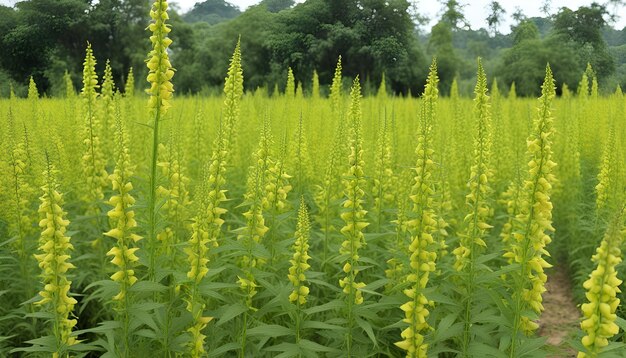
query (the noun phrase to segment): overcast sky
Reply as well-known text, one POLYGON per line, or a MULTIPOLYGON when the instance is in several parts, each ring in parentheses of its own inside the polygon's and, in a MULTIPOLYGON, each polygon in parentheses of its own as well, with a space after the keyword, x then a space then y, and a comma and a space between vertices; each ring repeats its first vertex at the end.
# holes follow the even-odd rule
MULTIPOLYGON (((505 17, 506 21, 501 25, 499 30, 505 33, 509 32, 509 29, 512 22, 511 15, 518 6, 526 16, 542 16, 540 9, 545 0, 499 0, 500 3, 506 11, 505 17)), ((466 4, 463 10, 470 24, 473 29, 478 29, 482 27, 487 27, 485 19, 489 13, 488 5, 492 0, 460 0, 460 4, 466 4)), ((433 20, 432 26, 439 16, 441 7, 439 1, 429 0, 417 0, 419 11, 433 20)), ((551 10, 553 14, 558 8, 566 6, 573 10, 577 9, 580 5, 589 5, 594 1, 588 0, 551 0, 551 10)), ((193 7, 197 0, 169 0, 173 3, 176 2, 183 12, 187 11, 193 7)), ((257 3, 261 0, 226 0, 244 10, 249 6, 257 3)), ((617 29, 621 29, 626 26, 626 9, 623 7, 616 12, 623 14, 616 24, 612 25, 617 29)), ((14 4, 17 0, 0 0, 0 4, 10 5, 14 4)), ((605 0, 595 0, 601 3, 605 0)), ((304 0, 295 0, 301 2, 304 0)))
MULTIPOLYGON (((499 30, 505 33, 509 32, 509 29, 512 22, 511 16, 518 6, 526 16, 542 16, 540 9, 545 0, 500 0, 499 2, 506 11, 505 17, 506 21, 501 24, 499 30)), ((489 12, 488 6, 491 0, 460 0, 460 4, 465 4, 463 10, 466 17, 473 29, 478 29, 482 27, 487 27, 485 20, 489 12)), ((417 0, 418 8, 420 13, 432 19, 432 23, 429 27, 435 24, 440 14, 441 6, 439 1, 429 0, 417 0)), ((568 7, 573 10, 583 5, 589 5, 594 1, 586 0, 551 0, 551 14, 562 7, 568 7)), ((260 0, 226 0, 244 10, 249 6, 260 2, 260 0)), ((198 0, 169 0, 172 2, 177 2, 183 12, 191 9, 198 0)), ((622 7, 618 13, 624 14, 613 27, 621 30, 626 24, 626 10, 622 7)), ((602 0, 595 0, 600 3, 605 2, 602 0)), ((295 0, 298 2, 303 2, 303 0, 295 0)))
MULTIPOLYGON (((508 32, 512 21, 511 16, 518 6, 526 16, 542 16, 540 9, 545 0, 500 0, 499 2, 506 11, 505 17, 507 21, 502 24, 499 30, 502 32, 508 32)), ((466 4, 463 10, 473 29, 478 29, 482 27, 487 27, 485 20, 489 11, 488 6, 491 0, 460 0, 460 4, 466 4)), ((431 26, 435 24, 440 12, 441 8, 439 1, 429 0, 417 0, 419 12, 427 16, 433 20, 431 26)), ((585 5, 589 5, 594 1, 586 0, 551 0, 551 9, 553 14, 558 9, 565 6, 575 10, 580 6, 585 5)), ((249 6, 260 2, 260 0, 230 0, 229 2, 239 7, 244 10, 249 6)), ((170 0, 173 2, 177 2, 182 10, 185 11, 193 7, 197 0, 170 0)), ((623 15, 614 26, 618 29, 622 29, 626 24, 626 12, 621 8, 623 15)), ((605 2, 602 0, 595 0, 600 3, 605 2)), ((303 2, 303 0, 295 0, 298 2, 303 2)))

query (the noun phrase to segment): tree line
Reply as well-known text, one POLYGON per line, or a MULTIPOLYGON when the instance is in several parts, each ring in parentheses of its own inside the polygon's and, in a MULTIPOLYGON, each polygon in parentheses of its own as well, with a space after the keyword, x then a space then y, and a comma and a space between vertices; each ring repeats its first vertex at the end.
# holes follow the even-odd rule
MULTIPOLYGON (((544 17, 528 18, 519 10, 512 14, 514 21, 510 33, 502 34, 497 30, 507 14, 497 1, 490 2, 483 29, 471 29, 464 15, 464 5, 455 0, 441 0, 441 11, 437 22, 427 33, 420 29, 426 20, 414 3, 406 0, 310 0, 297 4, 292 0, 264 0, 243 12, 224 0, 208 0, 196 4, 192 10, 183 14, 175 8, 171 15, 172 31, 172 62, 177 71, 174 81, 178 93, 215 92, 221 85, 229 54, 240 36, 248 90, 262 89, 270 93, 277 87, 282 92, 289 67, 307 92, 315 70, 322 84, 330 84, 337 57, 342 56, 347 77, 359 75, 363 79, 366 92, 376 90, 384 74, 389 91, 399 94, 418 93, 427 78, 424 71, 431 57, 437 57, 442 89, 445 94, 455 77, 468 88, 476 75, 463 69, 477 57, 482 57, 489 75, 506 87, 515 82, 518 94, 535 96, 541 82, 546 61, 551 64, 559 87, 566 83, 573 90, 589 62, 602 86, 613 90, 617 84, 626 84, 626 28, 619 31, 611 28, 611 6, 621 7, 620 1, 603 4, 596 3, 573 10, 565 7, 551 13, 546 9, 544 17)), ((0 55, 0 81, 13 84, 18 92, 23 92, 31 75, 42 92, 52 95, 65 93, 63 75, 67 69, 78 87, 84 49, 89 40, 99 61, 97 70, 102 73, 106 58, 110 60, 116 83, 123 83, 131 66, 139 78, 145 76, 145 57, 149 44, 145 39, 149 0, 30 0, 19 2, 13 7, 0 6, 0 43, 5 50, 0 55)), ((6 95, 8 88, 0 88, 0 95, 6 95)))

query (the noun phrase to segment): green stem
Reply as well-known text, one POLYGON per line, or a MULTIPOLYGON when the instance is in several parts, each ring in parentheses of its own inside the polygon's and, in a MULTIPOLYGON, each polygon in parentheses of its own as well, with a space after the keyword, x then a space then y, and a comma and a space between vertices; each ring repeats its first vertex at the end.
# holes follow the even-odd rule
MULTIPOLYGON (((519 278, 518 285, 515 289, 514 295, 516 296, 514 310, 513 332, 512 337, 510 354, 510 358, 516 358, 517 347, 519 330, 521 325, 521 311, 523 310, 522 293, 526 282, 528 265, 528 252, 530 244, 530 239, 529 237, 534 214, 534 205, 531 204, 529 209, 528 220, 526 227, 525 235, 523 240, 524 244, 520 270, 521 274, 519 278)), ((533 187, 530 197, 530 203, 532 203, 536 193, 540 176, 538 174, 534 179, 533 187)), ((544 162, 543 152, 544 148, 544 140, 540 135, 540 146, 542 153, 541 159, 537 173, 541 173, 544 162)), ((543 113, 543 118, 545 118, 547 114, 543 113)), ((539 132, 543 133, 542 127, 539 132)))
MULTIPOLYGON (((467 275, 467 297, 464 311, 465 317, 463 339, 463 356, 467 357, 469 356, 468 351, 471 338, 471 331, 472 319, 471 310, 473 302, 475 271, 475 249, 476 251, 475 239, 480 233, 478 229, 478 219, 481 200, 481 189, 482 185, 480 178, 484 172, 479 172, 476 176, 477 183, 476 194, 473 211, 474 213, 472 231, 470 238, 469 247, 470 253, 468 270, 467 275)), ((481 150, 480 151, 479 162, 477 166, 478 169, 482 168, 484 156, 485 148, 483 149, 484 141, 480 141, 481 150)))
MULTIPOLYGON (((157 172, 158 147, 159 137, 160 107, 161 107, 160 94, 156 94, 157 97, 153 128, 153 136, 150 179, 150 187, 148 207, 149 223, 149 229, 148 236, 150 251, 150 262, 148 275, 149 281, 155 281, 155 276, 156 250, 157 249, 156 228, 157 215, 155 210, 156 206, 156 190, 157 182, 156 178, 157 172)), ((161 60, 159 60, 159 69, 160 65, 161 60)))
POLYGON ((247 324, 248 312, 245 312, 243 318, 243 323, 241 341, 241 345, 240 358, 244 358, 245 356, 246 339, 247 331, 247 324))
MULTIPOLYGON (((150 188, 148 203, 149 227, 148 232, 150 263, 148 270, 148 277, 149 281, 155 281, 155 269, 157 250, 156 225, 157 217, 156 207, 157 171, 158 148, 159 138, 159 125, 161 118, 161 112, 162 100, 160 95, 162 82, 162 77, 157 71, 157 92, 153 94, 156 98, 154 112, 155 110, 153 129, 152 153, 151 157, 150 188)), ((160 41, 165 38, 161 28, 158 28, 155 34, 160 41)), ((158 54, 158 64, 156 68, 161 70, 162 66, 163 56, 158 54)), ((162 0, 158 4, 159 8, 162 8, 162 0)))
POLYGON ((296 344, 299 344, 301 336, 301 331, 300 333, 301 327, 301 307, 299 297, 297 301, 296 312, 296 344))
MULTIPOLYGON (((56 344, 57 354, 62 352, 58 349, 66 344, 62 340, 61 317, 57 310, 60 304, 58 289, 53 291, 52 308, 54 310, 53 333, 56 339, 56 344)), ((54 231, 52 238, 54 243, 52 254, 54 258, 52 269, 54 272, 54 286, 58 288, 59 284, 60 275, 58 271, 58 261, 59 255, 57 251, 58 244, 57 240, 57 231, 58 231, 56 218, 52 218, 54 231)), ((50 206, 52 209, 56 205, 53 193, 53 189, 51 177, 52 174, 50 170, 51 165, 48 161, 48 172, 47 185, 48 195, 50 202, 50 206)))

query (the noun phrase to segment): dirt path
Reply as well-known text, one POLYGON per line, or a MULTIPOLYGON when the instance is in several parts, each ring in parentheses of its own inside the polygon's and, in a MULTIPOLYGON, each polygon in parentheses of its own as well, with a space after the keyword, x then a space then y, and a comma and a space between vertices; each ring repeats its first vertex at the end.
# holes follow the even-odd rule
POLYGON ((546 284, 547 291, 544 293, 543 300, 544 310, 539 321, 540 328, 539 333, 542 337, 547 337, 547 344, 551 347, 549 357, 576 357, 576 351, 568 347, 567 341, 576 333, 579 328, 580 312, 574 301, 572 294, 572 289, 566 269, 561 266, 557 266, 548 272, 548 280, 546 284))

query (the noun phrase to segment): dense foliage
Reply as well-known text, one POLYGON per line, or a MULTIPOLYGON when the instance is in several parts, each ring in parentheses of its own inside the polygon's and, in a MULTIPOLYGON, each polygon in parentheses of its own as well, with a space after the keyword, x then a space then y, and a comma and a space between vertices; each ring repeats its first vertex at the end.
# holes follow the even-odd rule
POLYGON ((338 56, 328 97, 320 95, 316 73, 310 94, 305 95, 290 69, 284 93, 246 92, 247 72, 243 42, 234 40, 221 96, 173 96, 175 72, 169 57, 173 42, 167 1, 155 0, 149 12, 150 49, 146 63, 148 98, 133 95, 133 80, 127 82, 124 96, 117 92, 113 67, 106 60, 102 77, 97 70, 98 52, 86 45, 80 96, 68 79, 64 98, 41 98, 34 78, 29 79, 28 97, 0 100, 0 287, 0 356, 53 356, 316 357, 397 356, 418 357, 541 357, 555 352, 540 333, 546 284, 554 264, 571 272, 582 317, 579 330, 559 348, 579 352, 579 357, 622 356, 626 347, 622 252, 625 234, 624 149, 626 103, 620 88, 609 96, 600 96, 598 78, 591 64, 583 71, 575 97, 567 88, 559 99, 551 65, 545 66, 538 100, 518 98, 513 87, 505 98, 494 80, 491 89, 482 59, 478 58, 473 99, 459 95, 457 81, 450 82, 450 98, 441 97, 437 61, 433 60, 420 98, 389 96, 384 77, 375 96, 364 96, 358 75, 344 88, 346 59, 338 56))
MULTIPOLYGON (((441 16, 433 27, 424 33, 425 20, 419 9, 406 0, 308 0, 294 5, 294 0, 264 0, 242 12, 235 6, 223 0, 198 2, 189 12, 170 11, 173 32, 172 61, 178 71, 175 82, 180 93, 217 93, 223 79, 221 71, 226 65, 233 38, 241 35, 245 66, 250 71, 245 89, 254 90, 260 87, 271 94, 276 84, 282 92, 289 67, 293 70, 296 81, 303 84, 305 92, 310 91, 312 74, 317 71, 323 93, 332 80, 335 60, 341 54, 345 59, 344 73, 351 77, 360 76, 365 94, 374 93, 384 73, 388 88, 396 93, 419 95, 427 77, 427 58, 437 56, 442 94, 447 96, 453 79, 458 76, 460 92, 469 95, 475 79, 472 63, 476 57, 483 57, 486 73, 507 87, 516 82, 520 96, 538 96, 544 65, 548 60, 552 64, 558 89, 564 83, 574 90, 580 74, 589 62, 596 69, 599 82, 606 88, 614 88, 617 84, 626 85, 626 30, 614 30, 608 21, 622 8, 595 4, 572 10, 565 8, 557 9, 541 18, 527 18, 519 11, 513 14, 514 23, 510 31, 497 31, 507 15, 497 1, 492 1, 482 29, 469 29, 462 4, 455 0, 442 1, 441 16)), ((28 77, 33 76, 41 91, 50 95, 61 95, 64 90, 63 74, 67 70, 76 86, 79 82, 83 49, 87 39, 101 58, 110 60, 116 82, 123 83, 130 67, 134 68, 138 77, 144 78, 143 62, 149 45, 141 33, 149 19, 147 0, 28 0, 19 2, 12 8, 0 6, 0 45, 10 50, 0 53, 0 80, 11 83, 18 94, 25 94, 28 77)), ((0 94, 8 98, 9 88, 0 86, 0 94)), ((102 73, 105 62, 100 60, 97 69, 102 73)))

